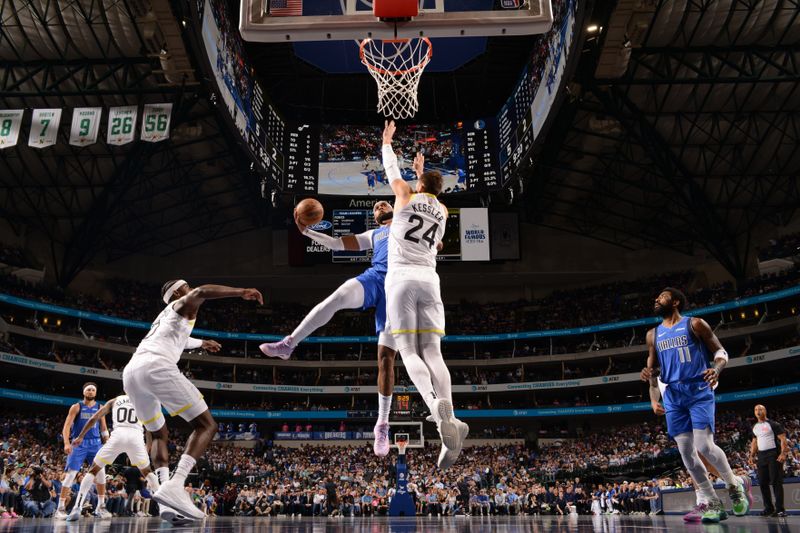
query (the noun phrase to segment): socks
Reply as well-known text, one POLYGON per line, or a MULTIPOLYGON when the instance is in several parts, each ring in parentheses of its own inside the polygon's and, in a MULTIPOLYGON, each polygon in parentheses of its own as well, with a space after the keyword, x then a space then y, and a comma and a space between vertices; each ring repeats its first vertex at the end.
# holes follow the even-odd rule
POLYGON ((172 479, 179 481, 182 485, 184 483, 188 475, 194 467, 197 461, 192 457, 186 454, 183 454, 180 459, 178 464, 172 477, 172 479))
POLYGON ((386 396, 378 393, 378 419, 377 423, 380 424, 389 422, 390 408, 391 410, 392 395, 386 396))
POLYGON ((80 485, 79 492, 76 500, 75 507, 80 510, 87 494, 95 480, 95 474, 87 473, 84 477, 80 485))
POLYGON ((706 480, 702 482, 697 484, 697 489, 700 494, 700 497, 704 499, 705 503, 709 503, 713 501, 719 500, 710 480, 706 479, 706 480))
POLYGON ((170 476, 168 467, 160 467, 155 469, 156 474, 161 485, 162 484, 169 480, 170 476))
POLYGON ((146 477, 146 481, 148 489, 151 493, 157 491, 160 486, 159 480, 154 472, 149 472, 146 477))
POLYGON ((98 494, 98 501, 97 508, 100 509, 104 509, 105 507, 106 496, 107 495, 103 494, 102 495, 98 494))
POLYGON ((58 502, 57 511, 61 511, 61 512, 65 511, 65 500, 64 498, 60 496, 58 502))

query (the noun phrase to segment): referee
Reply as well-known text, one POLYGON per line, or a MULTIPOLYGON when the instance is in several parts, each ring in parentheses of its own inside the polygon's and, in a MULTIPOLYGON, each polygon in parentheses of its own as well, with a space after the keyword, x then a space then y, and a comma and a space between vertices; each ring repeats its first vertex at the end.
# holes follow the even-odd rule
POLYGON ((785 430, 781 424, 767 418, 766 408, 760 404, 755 406, 754 412, 758 421, 753 427, 754 437, 751 444, 750 459, 755 463, 757 457, 757 469, 760 488, 764 504, 763 516, 772 516, 785 517, 783 489, 783 464, 788 454, 788 447, 785 430), (772 486, 775 498, 775 505, 773 506, 770 491, 770 484, 772 486), (780 442, 780 453, 778 450, 780 442))

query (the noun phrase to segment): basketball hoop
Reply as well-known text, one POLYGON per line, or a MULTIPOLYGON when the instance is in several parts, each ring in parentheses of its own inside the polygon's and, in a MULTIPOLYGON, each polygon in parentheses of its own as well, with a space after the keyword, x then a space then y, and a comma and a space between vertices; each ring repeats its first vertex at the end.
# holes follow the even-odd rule
POLYGON ((432 58, 432 46, 430 40, 424 37, 405 39, 364 39, 360 44, 360 61, 365 65, 376 82, 378 89, 378 110, 386 117, 396 119, 412 118, 418 110, 418 87, 420 78, 425 68, 432 58))

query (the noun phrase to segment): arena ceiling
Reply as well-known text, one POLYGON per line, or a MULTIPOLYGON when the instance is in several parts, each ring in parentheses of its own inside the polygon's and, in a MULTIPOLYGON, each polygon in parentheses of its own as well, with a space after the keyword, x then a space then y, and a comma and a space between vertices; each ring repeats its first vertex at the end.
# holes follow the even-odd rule
MULTIPOLYGON (((545 140, 523 174, 516 200, 528 212, 528 220, 634 249, 659 245, 691 253, 696 245, 708 249, 734 275, 743 276, 752 229, 763 220, 778 225, 788 222, 800 202, 798 149, 800 8, 797 0, 710 1, 620 0, 616 3, 595 1, 586 20, 604 27, 598 35, 587 34, 570 90, 545 140)), ((0 104, 5 108, 104 106, 175 101, 171 142, 112 147, 101 142, 80 150, 63 141, 44 151, 21 146, 0 152, 0 214, 19 232, 31 227, 51 239, 57 279, 64 286, 96 256, 110 261, 138 251, 163 256, 206 242, 268 225, 267 210, 258 181, 209 95, 182 29, 185 5, 167 0, 0 0, 0 104)), ((265 87, 283 112, 313 121, 356 121, 372 112, 374 87, 369 76, 329 76, 297 58, 288 44, 251 50, 265 87), (363 95, 355 106, 353 95, 363 95)), ((515 83, 530 45, 525 39, 492 39, 484 55, 453 72, 424 75, 421 89, 434 104, 419 118, 440 121, 496 112, 515 83)))
POLYGON ((785 225, 800 205, 800 4, 795 0, 681 0, 619 0, 609 18, 591 20, 605 28, 600 37, 587 36, 571 92, 538 154, 525 186, 528 213, 540 224, 585 235, 633 249, 659 245, 690 253, 698 246, 708 249, 736 278, 744 278, 753 247, 752 232, 761 223, 785 225))

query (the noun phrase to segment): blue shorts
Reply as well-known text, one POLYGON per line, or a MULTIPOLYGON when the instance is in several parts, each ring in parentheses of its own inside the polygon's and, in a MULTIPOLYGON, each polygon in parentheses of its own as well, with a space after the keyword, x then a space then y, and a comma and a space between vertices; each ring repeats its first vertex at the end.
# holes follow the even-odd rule
POLYGON ((74 447, 72 452, 68 456, 65 468, 65 471, 75 470, 77 471, 81 470, 85 462, 91 465, 93 462, 96 454, 100 449, 102 445, 101 439, 85 439, 80 446, 74 447))
POLYGON ((664 393, 664 409, 665 407, 668 433, 673 438, 678 434, 709 428, 713 434, 715 430, 715 399, 713 390, 703 381, 696 381, 687 383, 673 383, 668 385, 664 393))
POLYGON ((386 273, 377 271, 373 268, 371 268, 355 278, 362 284, 364 291, 364 304, 362 309, 375 308, 375 320, 376 334, 380 334, 384 328, 386 320, 386 302, 384 286, 386 273))

